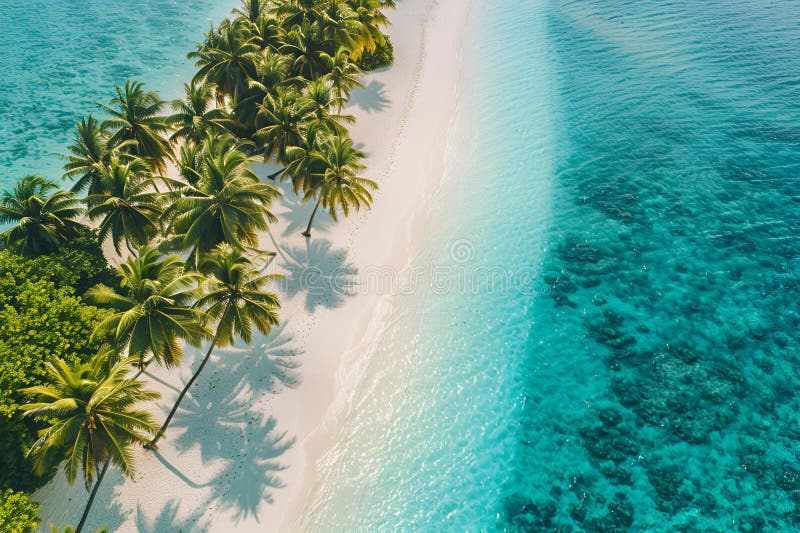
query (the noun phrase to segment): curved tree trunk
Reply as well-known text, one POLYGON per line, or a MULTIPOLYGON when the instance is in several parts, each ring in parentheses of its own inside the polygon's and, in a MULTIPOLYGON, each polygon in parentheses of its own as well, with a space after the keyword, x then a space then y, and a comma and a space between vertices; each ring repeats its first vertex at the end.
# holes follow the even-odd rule
POLYGON ((82 516, 74 533, 81 533, 97 493, 99 487, 105 475, 110 464, 110 460, 107 460, 104 465, 95 483, 82 516))
POLYGON ((191 387, 197 379, 209 360, 217 341, 218 331, 217 331, 203 360, 198 368, 182 390, 164 423, 151 441, 144 446, 147 449, 155 449, 158 442, 165 432, 177 411, 179 406, 191 387))
POLYGON ((311 228, 316 214, 321 202, 321 196, 317 202, 311 215, 308 225, 306 229, 302 234, 305 237, 309 238, 311 235, 311 228))

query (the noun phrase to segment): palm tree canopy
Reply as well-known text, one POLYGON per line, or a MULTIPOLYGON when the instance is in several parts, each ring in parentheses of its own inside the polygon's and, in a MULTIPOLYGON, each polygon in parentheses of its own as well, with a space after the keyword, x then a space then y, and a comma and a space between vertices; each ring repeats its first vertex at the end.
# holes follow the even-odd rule
POLYGON ((72 179, 77 177, 77 181, 72 186, 71 191, 77 193, 88 189, 90 195, 100 193, 98 174, 98 166, 105 163, 111 151, 108 142, 108 136, 102 124, 91 115, 83 118, 76 126, 76 133, 73 140, 73 144, 66 149, 71 153, 61 156, 67 160, 64 166, 63 179, 72 179))
POLYGON ((261 18, 268 15, 269 5, 265 0, 241 0, 241 9, 237 8, 232 12, 246 19, 252 23, 256 23, 261 18))
POLYGON ((106 373, 93 363, 71 367, 63 360, 58 359, 47 365, 49 380, 47 384, 21 390, 33 401, 21 407, 25 414, 48 422, 48 426, 40 431, 39 438, 31 449, 36 471, 40 474, 63 462, 67 480, 73 484, 80 471, 87 487, 91 484, 100 464, 109 461, 118 466, 126 477, 133 478, 134 470, 131 449, 132 444, 145 442, 158 429, 151 414, 135 407, 137 403, 158 398, 159 393, 145 390, 142 383, 128 378, 132 360, 126 359, 106 373))
POLYGON ((388 19, 380 9, 394 7, 394 1, 368 0, 346 0, 354 14, 359 31, 357 40, 358 46, 352 48, 353 58, 357 60, 365 51, 371 53, 375 51, 379 45, 383 44, 386 38, 381 30, 389 25, 388 19))
POLYGON ((278 321, 277 311, 280 305, 277 295, 264 290, 268 283, 275 279, 274 275, 262 274, 256 270, 250 260, 243 255, 242 251, 226 243, 222 243, 205 256, 200 265, 201 272, 209 276, 206 293, 197 303, 199 307, 204 308, 209 316, 218 322, 216 337, 218 346, 230 345, 236 335, 247 343, 251 342, 254 327, 265 336, 278 321))
POLYGON ((330 134, 326 128, 317 127, 307 129, 304 137, 298 146, 292 146, 287 149, 284 162, 286 166, 281 179, 287 176, 291 177, 295 194, 302 195, 318 188, 321 183, 325 169, 323 163, 313 154, 321 152, 321 144, 326 141, 330 134))
POLYGON ((288 88, 279 88, 274 95, 269 93, 260 107, 258 115, 258 123, 259 127, 254 136, 263 143, 265 159, 274 158, 280 163, 286 163, 286 152, 289 147, 301 145, 307 129, 314 118, 314 109, 305 102, 296 90, 288 88))
POLYGON ((355 122, 355 118, 351 115, 342 114, 339 110, 344 106, 345 99, 337 95, 328 76, 306 83, 302 93, 302 100, 313 115, 312 124, 325 129, 331 134, 342 134, 347 132, 346 124, 351 124, 355 122))
POLYGON ((261 50, 268 51, 277 51, 283 43, 285 31, 283 26, 280 21, 275 17, 267 14, 259 16, 255 21, 250 20, 250 26, 249 30, 254 42, 261 50))
POLYGON ((315 79, 328 73, 328 67, 323 55, 334 53, 337 47, 332 45, 332 41, 326 38, 319 27, 306 21, 301 25, 294 26, 287 34, 279 51, 291 59, 291 71, 293 75, 310 80, 315 79))
POLYGON ((273 0, 273 12, 275 16, 281 20, 282 24, 286 27, 290 27, 296 25, 309 24, 320 21, 324 19, 324 14, 321 9, 324 3, 317 0, 273 0))
POLYGON ((271 202, 279 193, 272 185, 259 182, 249 167, 251 160, 237 146, 232 136, 228 140, 218 138, 215 144, 208 144, 207 151, 198 170, 198 178, 195 185, 190 185, 181 191, 181 195, 163 214, 168 223, 168 232, 178 235, 181 249, 192 248, 192 255, 195 259, 221 242, 228 242, 237 247, 257 245, 257 230, 266 230, 268 222, 277 220, 270 210, 271 202))
POLYGON ((329 139, 320 145, 320 149, 312 153, 312 157, 323 169, 317 174, 321 179, 319 191, 309 190, 306 195, 307 199, 318 193, 322 206, 328 210, 332 218, 336 220, 337 212, 341 211, 347 217, 351 209, 358 211, 362 206, 369 207, 372 202, 371 191, 377 190, 377 185, 374 181, 361 177, 358 172, 365 167, 360 161, 365 157, 364 153, 354 148, 352 138, 338 136, 329 139))
POLYGON ((163 366, 173 366, 179 362, 184 352, 179 341, 185 341, 196 347, 202 340, 210 337, 210 332, 206 326, 207 316, 200 310, 192 307, 197 298, 197 286, 202 276, 195 272, 186 272, 183 261, 175 256, 163 256, 154 249, 147 247, 140 249, 138 257, 132 257, 117 269, 122 280, 119 291, 101 284, 90 289, 86 294, 87 299, 99 305, 110 307, 116 311, 97 326, 96 334, 110 336, 118 350, 127 349, 128 355, 137 357, 142 361, 150 354, 163 366))
POLYGON ((171 138, 175 140, 181 138, 199 142, 206 131, 224 131, 224 124, 228 119, 225 109, 214 106, 214 88, 211 84, 193 83, 184 85, 185 98, 173 101, 171 105, 175 113, 166 119, 167 123, 175 129, 171 138))
POLYGON ((172 157, 172 149, 166 137, 171 129, 165 117, 159 115, 163 103, 155 92, 145 92, 142 82, 135 82, 128 80, 124 87, 116 87, 117 96, 111 101, 111 106, 98 104, 112 116, 103 123, 110 132, 109 142, 115 145, 124 142, 134 142, 129 151, 150 162, 156 170, 163 171, 167 160, 172 157))
POLYGON ((216 30, 212 27, 207 33, 205 42, 198 46, 196 50, 187 56, 196 60, 196 65, 199 69, 193 80, 194 83, 206 82, 214 84, 222 95, 228 95, 233 101, 234 106, 246 93, 248 80, 255 77, 257 56, 260 49, 255 42, 256 38, 250 34, 247 23, 242 19, 237 19, 232 22, 226 19, 216 30))
POLYGON ((334 55, 322 54, 322 60, 326 62, 326 67, 329 72, 328 77, 334 90, 339 98, 345 101, 349 98, 351 90, 355 87, 362 88, 364 87, 360 80, 363 73, 356 63, 352 60, 350 51, 341 47, 334 55))
POLYGON ((153 180, 147 165, 140 158, 131 158, 124 162, 113 155, 107 166, 101 166, 99 179, 105 192, 87 197, 87 203, 90 207, 87 214, 91 220, 102 219, 99 228, 99 237, 101 244, 110 236, 116 252, 120 254, 121 242, 125 242, 131 250, 133 246, 144 245, 160 230, 159 219, 161 213, 160 195, 153 191, 153 180))
POLYGON ((59 190, 55 183, 38 176, 27 176, 16 184, 13 190, 4 192, 0 198, 0 224, 15 224, 11 228, 0 234, 0 238, 8 247, 16 249, 26 255, 36 255, 54 250, 58 245, 81 234, 87 228, 77 220, 82 215, 83 211, 73 193, 59 190))

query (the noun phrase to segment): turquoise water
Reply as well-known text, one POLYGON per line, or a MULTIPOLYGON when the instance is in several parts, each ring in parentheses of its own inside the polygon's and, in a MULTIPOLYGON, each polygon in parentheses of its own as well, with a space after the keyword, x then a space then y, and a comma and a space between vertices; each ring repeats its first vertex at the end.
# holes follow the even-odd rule
POLYGON ((484 280, 459 290, 438 285, 394 298, 395 311, 369 363, 373 378, 353 397, 343 440, 327 459, 325 481, 315 497, 308 523, 325 530, 687 531, 796 531, 800 526, 798 326, 800 187, 800 5, 793 1, 500 0, 475 4, 465 57, 470 65, 462 83, 459 124, 443 207, 415 264, 445 266, 455 279, 484 280), (502 288, 503 274, 531 272, 537 276, 502 288), (491 271, 500 276, 491 284, 480 274, 491 271))
POLYGON ((182 85, 193 73, 193 66, 185 56, 203 37, 211 23, 220 21, 237 2, 233 0, 138 0, 132 3, 113 0, 95 0, 84 2, 65 0, 3 0, 0 10, 0 54, 2 69, 0 82, 0 191, 25 174, 36 173, 55 179, 60 178, 62 162, 55 154, 64 153, 75 123, 85 114, 97 111, 96 102, 110 100, 115 86, 130 78, 145 82, 147 88, 158 90, 166 100, 180 96, 182 85))

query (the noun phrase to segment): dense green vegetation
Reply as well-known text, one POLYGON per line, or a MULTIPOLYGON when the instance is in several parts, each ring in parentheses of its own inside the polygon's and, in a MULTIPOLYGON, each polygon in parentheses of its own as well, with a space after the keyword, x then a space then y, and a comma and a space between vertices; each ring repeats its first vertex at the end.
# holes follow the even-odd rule
POLYGON ((31 420, 24 420, 15 414, 23 398, 17 392, 19 388, 42 384, 46 377, 46 362, 57 356, 75 364, 87 361, 99 350, 101 342, 91 334, 108 312, 86 304, 80 295, 89 286, 102 281, 113 283, 114 279, 91 236, 87 235, 53 254, 27 259, 6 250, 0 252, 0 431, 3 435, 0 451, 0 489, 11 488, 18 490, 33 490, 48 478, 34 475, 25 454, 36 439, 37 424, 31 420))
MULTIPOLYGON (((0 240, 0 334, 0 431, 4 431, 0 488, 32 491, 62 466, 70 483, 80 478, 91 492, 76 533, 82 530, 103 477, 112 464, 127 476, 134 475, 130 447, 138 443, 154 448, 189 389, 201 375, 215 347, 251 340, 255 331, 266 335, 278 321, 279 298, 268 290, 270 279, 253 265, 259 243, 258 234, 276 220, 270 206, 279 193, 271 180, 289 180, 301 201, 315 205, 303 236, 310 237, 317 210, 325 209, 333 219, 370 206, 376 183, 362 176, 364 153, 355 148, 347 128, 355 118, 342 112, 363 71, 383 67, 392 63, 393 48, 383 31, 388 24, 382 9, 395 7, 393 0, 245 0, 235 14, 207 33, 204 40, 191 54, 199 71, 185 87, 185 98, 171 103, 173 114, 165 114, 166 103, 138 82, 128 80, 100 110, 102 120, 89 115, 79 123, 65 159, 64 178, 73 182, 68 192, 42 177, 28 176, 0 198, 0 224, 10 225, 0 240), (184 343, 208 346, 206 355, 160 428, 152 416, 136 405, 156 397, 138 379, 150 363, 170 367, 180 363, 184 343), (263 181, 249 169, 257 159, 277 165, 276 172, 263 181), (127 257, 113 273, 109 271, 101 247, 127 257)), ((27 504, 27 494, 5 492, 2 512, 29 528, 36 520, 36 506, 27 504)))
POLYGON ((37 527, 40 521, 37 516, 39 505, 29 501, 29 495, 23 492, 16 492, 10 489, 0 491, 0 531, 7 533, 24 533, 37 527))

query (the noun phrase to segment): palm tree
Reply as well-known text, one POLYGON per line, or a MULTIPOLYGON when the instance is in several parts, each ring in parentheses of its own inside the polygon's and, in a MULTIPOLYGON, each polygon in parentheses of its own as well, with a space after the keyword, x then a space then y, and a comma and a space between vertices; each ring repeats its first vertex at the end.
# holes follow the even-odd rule
POLYGON ((134 142, 129 151, 150 162, 156 170, 164 172, 166 161, 172 157, 172 148, 165 136, 169 133, 171 129, 165 118, 159 115, 163 103, 155 92, 145 92, 142 83, 129 80, 124 87, 116 87, 117 96, 111 100, 111 106, 98 104, 113 116, 103 123, 112 132, 108 142, 115 144, 126 142, 134 142))
POLYGON ((71 192, 77 193, 87 190, 88 195, 103 193, 99 176, 100 168, 107 163, 112 154, 120 152, 136 142, 128 141, 117 144, 111 143, 105 127, 91 115, 81 120, 76 127, 77 131, 72 145, 67 148, 70 154, 61 156, 68 160, 64 167, 63 179, 78 178, 71 188, 71 192))
POLYGON ((176 234, 180 249, 191 249, 190 257, 196 262, 204 254, 221 242, 227 242, 238 247, 255 246, 258 240, 256 230, 267 230, 267 223, 277 220, 270 210, 271 201, 279 194, 273 186, 257 181, 249 168, 250 160, 240 149, 232 148, 215 154, 207 154, 200 169, 201 173, 195 185, 189 185, 181 191, 181 195, 163 214, 169 224, 166 232, 176 234))
POLYGON ((317 196, 317 201, 306 229, 302 234, 306 237, 311 237, 311 228, 316 212, 321 204, 327 210, 335 221, 340 209, 344 215, 348 216, 351 209, 359 210, 362 206, 369 207, 372 202, 371 191, 377 190, 377 184, 373 181, 359 176, 359 171, 365 167, 360 161, 365 157, 364 153, 354 148, 352 139, 338 136, 329 139, 322 143, 319 150, 313 152, 311 157, 322 166, 322 171, 318 173, 320 180, 318 187, 309 190, 306 195, 306 200, 317 196))
POLYGON ((233 10, 233 13, 245 19, 254 25, 259 19, 268 15, 269 6, 268 2, 261 0, 241 0, 241 9, 237 8, 233 10))
POLYGON ((298 146, 287 147, 285 158, 285 171, 281 177, 289 176, 293 184, 294 193, 303 196, 310 190, 315 189, 321 182, 321 176, 324 172, 324 168, 313 154, 320 151, 320 144, 328 138, 329 134, 327 129, 316 127, 305 130, 305 136, 298 146))
POLYGON ((160 230, 159 219, 161 212, 159 195, 151 190, 153 181, 148 168, 142 159, 136 158, 124 162, 113 156, 108 165, 100 168, 101 174, 99 178, 103 185, 104 193, 88 196, 87 203, 90 207, 87 214, 91 220, 102 219, 99 228, 99 239, 102 244, 110 236, 116 252, 121 255, 120 245, 124 239, 130 253, 135 253, 134 247, 146 244, 160 230))
POLYGON ((346 100, 336 95, 327 76, 306 83, 302 93, 302 100, 313 115, 311 122, 311 127, 320 127, 326 130, 331 134, 342 134, 347 132, 346 124, 353 124, 356 118, 351 115, 341 114, 340 111, 346 100))
POLYGON ((184 84, 185 98, 181 100, 175 100, 171 104, 176 113, 166 119, 167 124, 176 129, 171 138, 171 140, 184 139, 199 142, 206 131, 215 131, 224 130, 224 124, 227 119, 225 110, 214 106, 214 89, 212 84, 194 83, 184 84))
MULTIPOLYGON (((209 157, 213 158, 221 155, 231 150, 238 150, 243 153, 253 150, 255 144, 247 139, 239 139, 229 134, 221 135, 208 131, 200 143, 188 142, 181 146, 178 167, 181 178, 186 182, 177 188, 181 189, 186 183, 196 187, 203 177, 203 169, 206 162, 209 157)), ((241 173, 257 181, 258 177, 253 171, 248 168, 241 173)), ((172 182, 171 186, 175 186, 178 182, 172 182)))
POLYGON ((248 80, 255 76, 255 67, 259 48, 255 41, 255 37, 251 36, 248 30, 248 25, 241 18, 232 22, 226 19, 216 30, 212 28, 206 35, 206 40, 187 56, 196 60, 196 65, 199 69, 193 80, 194 84, 204 81, 215 85, 219 91, 218 100, 225 94, 233 100, 233 106, 246 94, 248 80))
POLYGON ((165 432, 184 398, 208 362, 215 346, 226 346, 232 344, 236 336, 240 337, 246 344, 252 341, 253 327, 266 336, 278 322, 277 311, 280 305, 277 296, 264 290, 265 286, 276 276, 262 274, 256 270, 250 260, 245 257, 240 250, 226 243, 222 243, 204 257, 200 267, 201 271, 209 275, 206 294, 197 302, 198 307, 205 308, 208 315, 217 321, 216 333, 201 364, 182 390, 164 423, 149 445, 154 447, 165 432))
MULTIPOLYGON (((253 151, 255 144, 248 139, 237 138, 229 134, 216 135, 218 134, 208 133, 204 138, 202 144, 202 158, 204 164, 213 159, 220 157, 229 152, 234 152, 237 159, 242 157, 245 164, 250 162, 247 156, 248 152, 253 151)), ((241 167, 241 171, 243 175, 253 180, 258 181, 258 176, 246 164, 241 167)))
POLYGON ((318 0, 276 0, 272 2, 274 15, 281 20, 282 24, 287 28, 296 25, 301 25, 305 23, 311 23, 319 21, 324 18, 324 14, 319 10, 324 4, 318 0))
POLYGON ((275 95, 278 88, 293 82, 289 77, 289 59, 271 49, 264 49, 257 54, 256 71, 255 78, 248 80, 247 98, 242 98, 237 102, 232 114, 236 119, 236 124, 239 128, 238 132, 243 136, 254 137, 258 115, 259 107, 263 102, 267 95, 275 95))
POLYGON ((264 160, 273 159, 279 164, 286 164, 286 150, 292 146, 299 146, 302 142, 305 135, 304 131, 314 117, 313 110, 301 97, 295 90, 287 88, 279 88, 274 95, 270 94, 266 96, 258 114, 260 128, 255 132, 254 137, 264 144, 264 160))
POLYGON ((100 485, 110 465, 115 464, 127 478, 132 478, 134 473, 131 446, 136 443, 145 443, 157 428, 151 414, 135 407, 137 403, 158 398, 158 393, 144 389, 143 384, 127 377, 132 361, 128 358, 107 372, 100 371, 94 362, 70 368, 61 358, 47 365, 49 380, 47 384, 21 390, 33 401, 21 407, 25 416, 36 417, 49 425, 39 432, 39 438, 31 448, 36 473, 42 474, 64 461, 64 469, 68 483, 74 483, 80 470, 87 489, 94 483, 86 506, 76 531, 81 532, 100 485))
POLYGON ((294 26, 287 34, 279 51, 291 59, 292 74, 310 80, 329 73, 323 54, 329 54, 334 53, 335 49, 316 26, 308 22, 304 22, 301 26, 294 26))
POLYGON ((357 61, 364 52, 372 53, 380 46, 384 44, 387 36, 380 30, 389 26, 389 20, 381 10, 383 8, 394 8, 394 1, 370 0, 346 0, 353 11, 359 27, 358 46, 352 48, 352 58, 357 61))
POLYGON ((255 44, 263 51, 278 51, 283 42, 285 32, 283 27, 278 19, 270 15, 261 15, 254 22, 248 18, 249 23, 249 30, 255 44))
POLYGON ((22 254, 31 256, 52 251, 60 244, 81 234, 87 228, 77 220, 82 215, 83 211, 73 193, 64 191, 58 191, 58 185, 39 176, 27 176, 16 184, 11 192, 4 192, 0 199, 0 224, 16 224, 0 235, 0 240, 4 241, 6 246, 18 249, 22 254))
POLYGON ((350 58, 350 51, 344 48, 340 48, 334 55, 324 54, 321 57, 330 73, 328 77, 335 93, 341 102, 346 102, 349 98, 351 90, 355 87, 360 88, 364 87, 360 80, 363 73, 354 61, 350 58))
POLYGON ((361 43, 361 37, 363 30, 361 23, 357 15, 347 2, 340 0, 326 3, 324 10, 324 17, 320 22, 322 34, 331 42, 336 44, 332 51, 340 47, 349 50, 359 50, 361 43))
POLYGON ((118 352, 122 352, 127 349, 127 354, 138 358, 140 374, 153 359, 163 366, 174 366, 181 360, 183 351, 179 341, 184 341, 196 347, 204 339, 210 337, 210 331, 205 327, 206 315, 200 310, 192 307, 197 297, 197 285, 200 279, 200 274, 185 271, 184 262, 175 256, 163 256, 154 249, 146 247, 139 249, 139 256, 130 258, 116 269, 122 281, 119 291, 101 284, 90 289, 85 295, 88 300, 99 305, 111 307, 115 312, 98 325, 96 335, 110 336, 118 352), (153 356, 149 362, 145 360, 147 356, 153 356))
POLYGON ((205 154, 205 150, 202 143, 196 143, 192 141, 188 141, 181 146, 177 162, 177 166, 180 177, 187 183, 195 186, 201 177, 201 173, 202 161, 205 154))
POLYGON ((289 59, 278 52, 270 49, 266 49, 259 53, 259 59, 257 64, 256 75, 254 79, 250 81, 249 88, 258 90, 262 96, 261 101, 266 94, 274 94, 277 87, 287 84, 289 75, 289 59))

